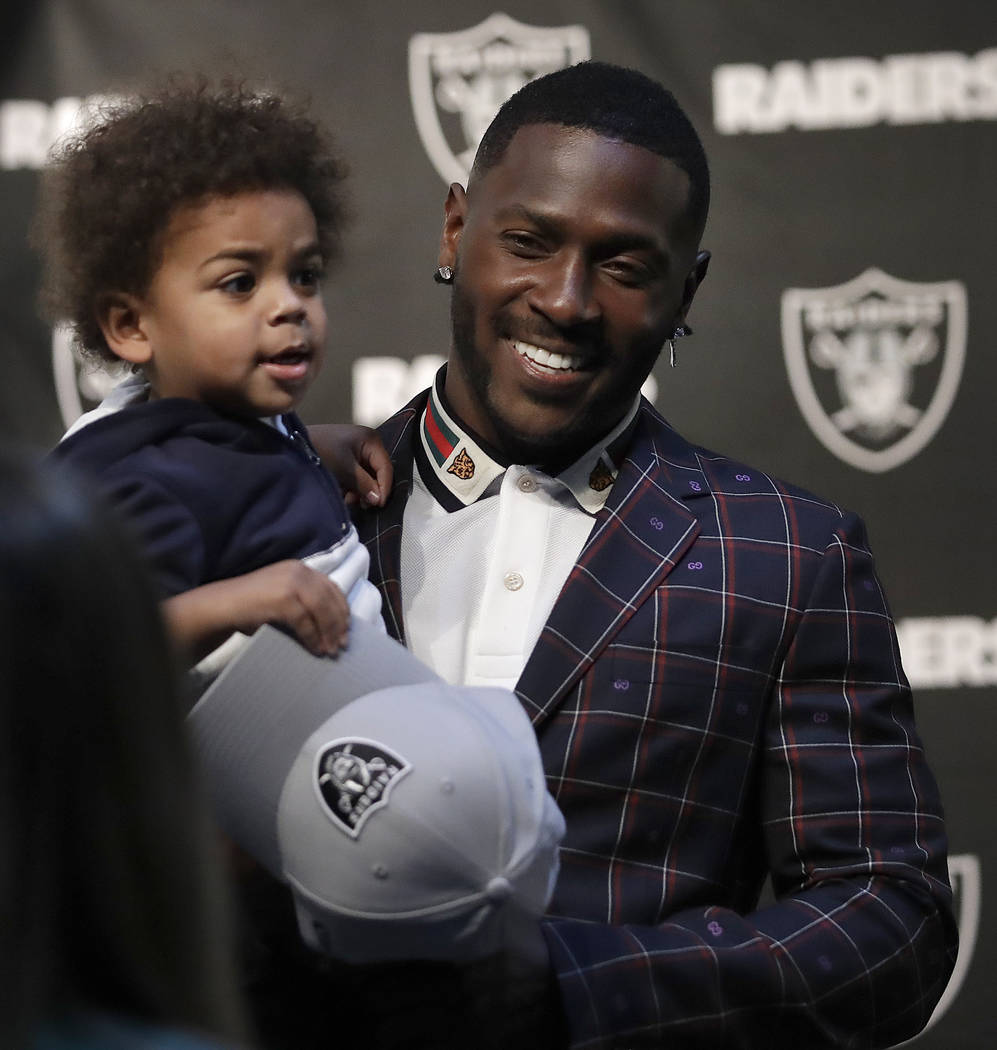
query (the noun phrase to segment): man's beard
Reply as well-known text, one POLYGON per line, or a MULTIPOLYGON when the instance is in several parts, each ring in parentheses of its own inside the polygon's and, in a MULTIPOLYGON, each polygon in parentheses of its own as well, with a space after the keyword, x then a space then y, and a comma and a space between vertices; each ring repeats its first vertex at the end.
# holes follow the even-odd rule
MULTIPOLYGON (((599 398, 584 404, 567 425, 541 432, 526 433, 506 419, 491 394, 492 367, 486 357, 477 351, 475 313, 471 302, 461 293, 459 284, 454 285, 451 303, 451 325, 454 353, 474 398, 487 416, 493 429, 497 450, 511 463, 540 466, 553 475, 566 468, 614 428, 630 407, 637 391, 625 394, 622 405, 615 405, 615 399, 599 398)), ((656 348, 648 357, 647 372, 660 351, 656 348)), ((494 337, 497 341, 502 337, 497 332, 494 337)))

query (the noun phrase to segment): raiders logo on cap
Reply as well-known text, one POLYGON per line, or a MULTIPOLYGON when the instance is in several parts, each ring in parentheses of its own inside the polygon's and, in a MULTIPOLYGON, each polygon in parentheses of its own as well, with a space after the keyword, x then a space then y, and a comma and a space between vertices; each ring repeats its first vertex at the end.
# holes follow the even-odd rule
POLYGON ((330 742, 319 751, 316 764, 316 786, 325 811, 335 825, 353 838, 357 838, 364 824, 373 812, 387 805, 390 792, 396 783, 412 768, 410 763, 378 742, 361 738, 342 738, 330 742))

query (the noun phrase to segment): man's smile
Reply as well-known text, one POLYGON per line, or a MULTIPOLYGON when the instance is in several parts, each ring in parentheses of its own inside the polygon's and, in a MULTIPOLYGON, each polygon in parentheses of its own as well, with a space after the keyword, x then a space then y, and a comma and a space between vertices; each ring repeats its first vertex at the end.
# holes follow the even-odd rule
POLYGON ((512 345, 516 352, 536 365, 555 371, 577 371, 583 367, 584 359, 581 355, 553 352, 531 343, 513 339, 512 345))

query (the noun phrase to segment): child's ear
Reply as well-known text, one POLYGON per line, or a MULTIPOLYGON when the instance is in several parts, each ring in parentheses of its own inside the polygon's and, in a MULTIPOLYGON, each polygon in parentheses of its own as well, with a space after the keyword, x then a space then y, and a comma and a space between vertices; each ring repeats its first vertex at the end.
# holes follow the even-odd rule
POLYGON ((116 356, 134 364, 145 364, 151 359, 151 349, 142 320, 142 301, 130 293, 110 292, 100 295, 97 305, 97 320, 108 346, 116 356))

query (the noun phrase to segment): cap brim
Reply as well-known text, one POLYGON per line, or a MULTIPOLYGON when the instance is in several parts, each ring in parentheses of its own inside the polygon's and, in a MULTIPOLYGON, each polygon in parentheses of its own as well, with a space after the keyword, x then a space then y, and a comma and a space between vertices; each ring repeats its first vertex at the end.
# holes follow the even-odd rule
POLYGON ((275 874, 282 872, 276 832, 277 805, 287 776, 301 748, 313 731, 349 702, 372 692, 393 686, 443 681, 378 626, 356 619, 351 623, 349 645, 334 658, 314 656, 288 635, 264 625, 198 701, 187 718, 219 825, 233 840, 275 874))

